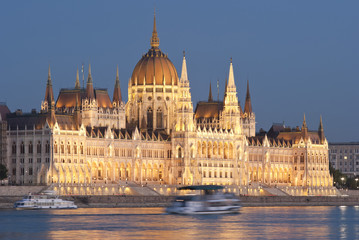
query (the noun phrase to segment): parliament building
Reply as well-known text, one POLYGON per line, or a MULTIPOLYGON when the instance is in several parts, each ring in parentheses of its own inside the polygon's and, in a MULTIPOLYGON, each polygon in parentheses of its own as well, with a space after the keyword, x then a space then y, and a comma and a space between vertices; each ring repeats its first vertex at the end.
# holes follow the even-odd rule
POLYGON ((244 109, 239 103, 233 66, 231 59, 223 101, 214 101, 210 88, 208 101, 200 101, 194 108, 191 95, 190 78, 187 73, 186 59, 184 54, 180 76, 166 53, 160 50, 155 17, 150 48, 137 63, 128 84, 128 101, 124 102, 121 92, 118 70, 115 78, 112 99, 106 89, 95 88, 96 79, 92 79, 90 65, 86 85, 81 88, 78 70, 73 89, 61 89, 56 100, 53 92, 51 74, 49 69, 45 93, 40 112, 23 113, 19 110, 7 115, 7 166, 9 170, 9 181, 14 184, 27 185, 46 185, 64 194, 123 194, 139 187, 149 188, 162 194, 172 194, 179 185, 215 184, 226 186, 227 190, 240 194, 259 195, 265 192, 269 194, 300 195, 331 195, 336 193, 333 187, 333 180, 329 172, 328 143, 325 137, 321 118, 318 130, 309 131, 304 117, 301 128, 289 128, 282 125, 275 125, 267 132, 261 131, 256 133, 256 118, 252 108, 248 81, 244 109))

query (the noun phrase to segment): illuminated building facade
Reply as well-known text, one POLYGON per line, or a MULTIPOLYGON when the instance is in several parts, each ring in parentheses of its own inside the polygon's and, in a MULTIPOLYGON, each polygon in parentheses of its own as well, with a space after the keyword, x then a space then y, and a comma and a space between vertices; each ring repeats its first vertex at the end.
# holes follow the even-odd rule
POLYGON ((49 71, 44 101, 41 105, 41 112, 28 114, 13 113, 8 116, 8 167, 11 173, 11 182, 19 184, 57 184, 61 187, 71 186, 71 192, 75 194, 97 194, 101 189, 88 192, 88 186, 108 184, 112 186, 127 184, 155 186, 172 186, 194 184, 220 184, 239 192, 250 194, 253 189, 268 189, 272 187, 286 194, 296 195, 307 194, 333 194, 332 179, 329 173, 328 147, 321 120, 319 131, 309 131, 304 118, 301 130, 275 126, 267 133, 255 134, 255 115, 252 108, 248 82, 244 111, 238 102, 232 59, 229 68, 229 73, 223 101, 214 101, 210 89, 208 101, 198 103, 194 110, 193 106, 185 56, 184 55, 180 78, 171 60, 159 49, 159 42, 155 18, 150 49, 144 54, 135 67, 128 84, 128 100, 126 104, 122 99, 117 70, 112 101, 106 89, 94 89, 90 66, 87 81, 86 88, 81 88, 77 72, 74 89, 61 89, 56 102, 53 94, 51 75, 49 71))

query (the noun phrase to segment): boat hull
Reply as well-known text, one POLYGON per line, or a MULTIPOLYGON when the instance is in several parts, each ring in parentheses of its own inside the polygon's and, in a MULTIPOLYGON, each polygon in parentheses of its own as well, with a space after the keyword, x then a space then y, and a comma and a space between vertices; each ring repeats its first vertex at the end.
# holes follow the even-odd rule
POLYGON ((208 211, 190 211, 172 210, 166 210, 167 213, 172 214, 189 215, 207 215, 224 214, 235 214, 239 213, 239 208, 237 209, 226 210, 208 211))

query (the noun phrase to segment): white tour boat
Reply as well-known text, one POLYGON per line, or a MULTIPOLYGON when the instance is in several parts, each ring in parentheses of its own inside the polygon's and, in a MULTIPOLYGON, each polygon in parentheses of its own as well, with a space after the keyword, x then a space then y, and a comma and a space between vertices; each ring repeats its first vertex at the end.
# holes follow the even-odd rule
POLYGON ((196 186, 190 186, 178 188, 178 190, 199 190, 205 193, 200 195, 189 195, 181 196, 177 197, 170 207, 169 206, 166 210, 167 213, 181 214, 215 214, 238 213, 241 206, 239 199, 232 194, 228 193, 223 193, 217 190, 223 190, 224 186, 210 185, 198 185, 196 186))
POLYGON ((14 203, 14 208, 19 209, 17 210, 26 209, 76 209, 77 207, 74 203, 73 201, 69 201, 60 199, 55 193, 54 191, 44 191, 44 193, 42 194, 36 194, 34 195, 30 193, 21 200, 14 203))

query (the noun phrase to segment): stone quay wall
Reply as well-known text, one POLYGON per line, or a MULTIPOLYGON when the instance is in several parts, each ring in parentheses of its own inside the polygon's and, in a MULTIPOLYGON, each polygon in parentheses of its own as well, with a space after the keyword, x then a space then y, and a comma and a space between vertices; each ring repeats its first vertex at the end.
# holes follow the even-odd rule
MULTIPOLYGON (((352 206, 359 205, 359 196, 291 196, 242 196, 240 199, 243 207, 270 206, 352 206)), ((65 196, 61 199, 73 200, 80 208, 105 208, 128 207, 165 207, 170 205, 175 198, 174 196, 116 196, 111 195, 107 196, 65 196)), ((14 202, 21 199, 23 197, 15 196, 0 196, 0 208, 12 208, 14 202)))

